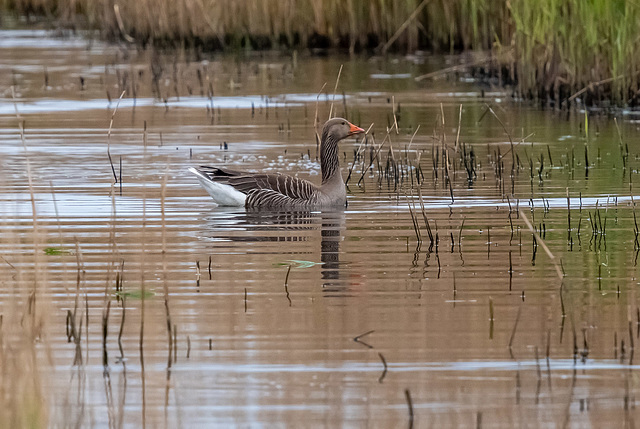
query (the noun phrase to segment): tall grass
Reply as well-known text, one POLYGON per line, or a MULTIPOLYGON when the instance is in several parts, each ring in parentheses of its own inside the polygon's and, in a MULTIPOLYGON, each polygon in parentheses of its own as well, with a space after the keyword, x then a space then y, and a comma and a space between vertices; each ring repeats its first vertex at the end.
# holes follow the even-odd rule
POLYGON ((433 49, 443 52, 466 49, 491 50, 495 53, 509 52, 505 70, 510 70, 510 79, 518 82, 518 93, 524 97, 553 101, 559 104, 580 97, 588 102, 609 99, 618 104, 637 104, 638 80, 640 64, 640 3, 620 0, 399 0, 243 0, 48 0, 0 0, 4 8, 23 14, 35 14, 55 18, 56 24, 94 28, 105 38, 177 46, 198 46, 211 49, 229 48, 346 47, 352 52, 380 47, 393 38, 391 49, 409 52, 419 49, 433 49))
MULTIPOLYGON (((32 323, 32 315, 27 311, 21 314, 8 308, 12 307, 8 304, 3 312, 2 333, 0 337, 0 427, 33 428, 46 427, 45 423, 48 419, 48 410, 41 378, 41 371, 49 371, 40 367, 42 352, 38 351, 37 344, 39 340, 34 331, 38 329, 32 323)), ((16 309, 24 309, 28 305, 13 302, 16 309)))
POLYGON ((519 51, 515 60, 520 90, 526 95, 561 100, 571 97, 572 93, 589 86, 586 96, 595 102, 604 97, 616 103, 628 103, 637 104, 638 76, 640 69, 640 3, 627 1, 589 0, 552 0, 522 1, 511 2, 510 13, 514 26, 513 43, 519 51))
MULTIPOLYGON (((46 273, 41 260, 44 253, 39 243, 38 221, 34 214, 32 229, 4 217, 0 218, 0 247, 2 251, 0 255, 0 285, 2 289, 3 297, 0 301, 0 428, 34 428, 45 427, 49 417, 48 405, 46 398, 47 387, 43 385, 43 373, 49 373, 53 370, 50 365, 42 365, 42 361, 51 364, 48 345, 43 341, 46 335, 44 328, 50 320, 50 311, 47 297, 42 292, 47 282, 46 273), (23 245, 33 239, 33 253, 29 250, 23 251, 23 245)), ((0 177, 0 186, 5 186, 5 182, 0 177)), ((27 243, 26 249, 32 247, 27 243)))
MULTIPOLYGON (((190 43, 195 39, 215 41, 224 46, 246 38, 246 43, 265 43, 269 46, 305 46, 321 38, 327 44, 333 46, 346 46, 356 49, 375 46, 388 40, 418 7, 423 0, 390 1, 386 0, 243 0, 134 0, 115 2, 111 0, 4 0, 4 7, 25 14, 37 14, 55 18, 63 25, 87 25, 98 30, 106 37, 122 37, 124 33, 143 42, 151 40, 166 40, 190 43)), ((411 50, 426 46, 433 46, 440 49, 489 47, 494 34, 503 33, 495 25, 504 10, 504 4, 483 0, 428 0, 428 4, 397 40, 397 48, 411 50)))

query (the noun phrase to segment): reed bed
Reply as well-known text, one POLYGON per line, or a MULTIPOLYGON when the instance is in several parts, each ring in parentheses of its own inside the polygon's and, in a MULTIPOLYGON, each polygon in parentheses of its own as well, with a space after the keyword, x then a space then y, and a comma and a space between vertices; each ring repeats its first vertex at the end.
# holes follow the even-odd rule
MULTIPOLYGON (((33 252, 32 256, 14 252, 3 252, 0 256, 0 283, 3 289, 13 291, 5 296, 0 303, 0 427, 44 427, 49 417, 49 411, 46 406, 47 389, 42 380, 53 371, 49 368, 42 368, 40 362, 50 362, 50 349, 46 341, 46 326, 50 319, 49 298, 46 293, 47 273, 43 263, 43 256, 46 250, 42 245, 42 234, 36 210, 29 158, 26 154, 27 177, 32 204, 32 232, 28 243, 33 252)), ((20 227, 3 216, 0 220, 0 248, 14 247, 20 242, 19 233, 14 231, 20 227)), ((22 143, 27 154, 23 120, 18 117, 22 143)), ((6 186, 4 177, 0 177, 0 186, 6 186)))
POLYGON ((501 37, 506 35, 495 24, 503 25, 497 18, 503 13, 504 5, 487 1, 461 0, 456 1, 406 0, 397 2, 352 0, 346 2, 337 0, 322 1, 300 0, 282 1, 276 0, 235 2, 230 0, 149 0, 116 2, 101 0, 4 0, 4 8, 28 15, 41 15, 56 19, 59 24, 66 26, 88 26, 99 31, 103 37, 142 42, 172 42, 219 47, 237 47, 244 46, 256 48, 309 45, 318 47, 345 46, 353 50, 377 46, 386 42, 404 25, 404 31, 396 36, 396 47, 412 51, 420 47, 432 46, 439 49, 488 47, 496 33, 501 37))
POLYGON ((510 14, 514 29, 512 41, 518 52, 514 59, 514 74, 517 78, 520 91, 525 96, 561 102, 572 101, 581 97, 588 103, 604 102, 610 100, 616 103, 637 104, 638 90, 638 76, 640 72, 640 42, 637 24, 640 17, 640 4, 631 2, 587 1, 572 0, 568 1, 544 0, 540 1, 517 1, 511 3, 510 14))
POLYGON ((515 94, 520 97, 539 100, 557 107, 580 101, 590 104, 636 105, 639 91, 640 51, 637 23, 640 18, 640 5, 633 2, 558 0, 529 1, 525 0, 492 2, 487 0, 406 0, 397 2, 353 0, 346 1, 274 0, 236 2, 231 0, 148 0, 115 2, 103 0, 3 0, 1 7, 27 17, 42 16, 62 28, 87 28, 97 31, 102 38, 154 46, 191 47, 207 50, 227 49, 314 48, 345 48, 352 53, 363 50, 412 52, 419 49, 449 52, 464 50, 480 50, 491 53, 485 59, 450 69, 455 72, 474 66, 481 74, 496 77, 501 84, 515 84, 515 94))

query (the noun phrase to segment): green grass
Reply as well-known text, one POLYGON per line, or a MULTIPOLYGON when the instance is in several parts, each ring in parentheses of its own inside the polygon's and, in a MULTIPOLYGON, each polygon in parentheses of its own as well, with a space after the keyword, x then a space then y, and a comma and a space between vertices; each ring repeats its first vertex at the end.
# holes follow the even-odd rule
POLYGON ((154 297, 155 293, 151 291, 145 289, 144 292, 141 288, 139 289, 132 289, 125 291, 119 291, 115 292, 115 296, 120 298, 124 298, 136 300, 148 299, 154 297))
POLYGON ((56 255, 66 255, 71 254, 71 251, 60 247, 45 247, 47 248, 43 249, 44 253, 51 256, 56 255))
POLYGON ((579 90, 591 84, 592 88, 586 92, 587 100, 595 102, 608 99, 617 104, 637 103, 638 77, 640 62, 640 34, 638 24, 640 17, 640 3, 615 0, 542 0, 538 1, 514 1, 509 12, 514 23, 513 40, 518 52, 514 58, 520 91, 524 94, 531 91, 533 97, 549 97, 562 100, 579 90))

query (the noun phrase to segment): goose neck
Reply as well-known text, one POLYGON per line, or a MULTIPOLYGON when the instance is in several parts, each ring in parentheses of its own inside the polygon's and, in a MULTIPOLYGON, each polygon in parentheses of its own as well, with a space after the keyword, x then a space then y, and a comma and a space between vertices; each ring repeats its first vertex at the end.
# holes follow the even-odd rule
POLYGON ((322 175, 322 182, 323 184, 329 181, 337 174, 339 174, 338 145, 338 141, 334 139, 331 135, 323 135, 321 146, 320 160, 322 175))

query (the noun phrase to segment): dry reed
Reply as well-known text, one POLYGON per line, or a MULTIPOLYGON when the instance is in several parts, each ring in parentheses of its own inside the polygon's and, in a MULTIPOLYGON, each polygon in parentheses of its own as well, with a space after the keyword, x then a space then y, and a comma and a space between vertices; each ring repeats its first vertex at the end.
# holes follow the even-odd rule
MULTIPOLYGON (((640 85, 640 41, 636 36, 640 5, 633 2, 558 0, 524 1, 455 0, 451 1, 406 0, 394 2, 379 0, 322 1, 298 0, 287 2, 276 0, 235 2, 231 0, 148 0, 113 2, 105 0, 3 0, 0 8, 29 16, 38 15, 52 19, 58 27, 94 29, 104 38, 148 45, 211 49, 323 48, 340 47, 353 52, 365 49, 412 51, 426 49, 448 52, 471 49, 485 52, 481 59, 448 68, 444 73, 454 73, 470 68, 496 76, 501 84, 515 83, 518 95, 560 105, 577 102, 596 103, 608 99, 620 104, 637 104, 640 85)), ((436 72, 419 78, 425 79, 442 73, 436 72)))

